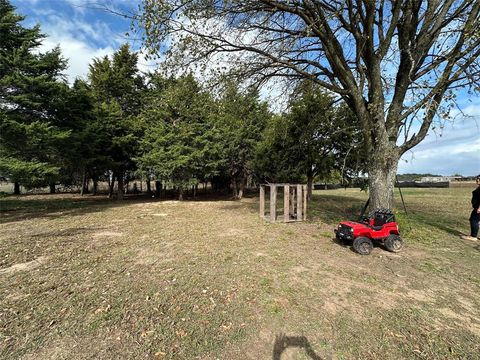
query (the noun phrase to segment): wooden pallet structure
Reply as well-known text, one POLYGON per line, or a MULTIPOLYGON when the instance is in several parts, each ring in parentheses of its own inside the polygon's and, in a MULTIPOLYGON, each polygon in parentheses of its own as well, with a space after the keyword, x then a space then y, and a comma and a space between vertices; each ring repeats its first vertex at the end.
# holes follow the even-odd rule
POLYGON ((275 183, 266 184, 260 185, 260 210, 259 208, 260 217, 270 222, 297 222, 307 220, 307 185, 301 184, 275 183), (278 195, 283 195, 283 215, 281 209, 278 213, 277 202, 278 195), (266 206, 267 200, 269 203, 267 207, 266 206), (266 198, 266 192, 268 196, 266 198))

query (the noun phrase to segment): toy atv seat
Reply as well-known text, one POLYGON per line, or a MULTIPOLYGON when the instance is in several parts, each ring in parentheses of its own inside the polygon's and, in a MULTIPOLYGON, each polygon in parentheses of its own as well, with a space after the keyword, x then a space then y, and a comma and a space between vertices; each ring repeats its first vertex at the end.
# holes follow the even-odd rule
POLYGON ((387 209, 380 209, 372 211, 365 219, 364 217, 361 222, 349 221, 344 221, 339 224, 335 230, 337 240, 344 242, 348 242, 352 241, 354 250, 360 254, 367 255, 371 253, 374 241, 383 244, 386 249, 392 252, 399 252, 403 247, 403 241, 400 237, 398 225, 392 212, 387 209))
POLYGON ((378 209, 380 210, 375 210, 370 213, 367 219, 367 224, 371 226, 373 230, 381 230, 384 225, 390 222, 395 222, 395 216, 390 210, 386 209, 378 209))

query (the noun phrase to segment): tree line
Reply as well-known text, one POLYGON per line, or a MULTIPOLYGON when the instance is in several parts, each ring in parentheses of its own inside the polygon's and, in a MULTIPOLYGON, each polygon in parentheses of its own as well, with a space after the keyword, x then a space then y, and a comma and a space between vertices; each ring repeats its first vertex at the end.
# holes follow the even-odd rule
POLYGON ((304 80, 313 81, 339 96, 354 114, 353 122, 362 130, 364 151, 369 161, 367 168, 370 203, 373 208, 392 208, 396 174, 401 156, 424 140, 430 129, 441 128, 455 116, 453 109, 460 105, 462 96, 478 96, 480 80, 480 0, 453 0, 443 1, 421 0, 347 0, 343 1, 321 0, 312 1, 290 0, 226 0, 219 2, 196 0, 142 0, 138 11, 131 16, 135 30, 152 57, 160 56, 173 66, 181 67, 193 63, 203 66, 221 57, 234 65, 219 71, 226 75, 261 83, 278 77, 293 86, 304 80))
POLYGON ((201 183, 210 183, 214 189, 231 191, 234 198, 241 198, 247 185, 262 182, 308 182, 310 194, 315 179, 349 181, 365 168, 362 133, 355 123, 350 109, 320 86, 310 81, 301 82, 286 99, 288 103, 283 113, 273 113, 256 88, 240 86, 226 79, 215 89, 205 88, 191 74, 175 77, 165 77, 161 72, 143 73, 138 70, 138 55, 125 43, 113 55, 92 60, 86 80, 77 79, 70 86, 63 75, 68 65, 58 48, 43 53, 38 50, 44 37, 38 25, 30 29, 21 25, 24 19, 8 1, 0 0, 0 66, 0 175, 15 184, 14 192, 19 194, 21 185, 27 188, 49 187, 53 193, 57 184, 80 186, 82 194, 88 189, 87 184, 93 183, 92 193, 97 193, 97 184, 102 181, 109 182, 109 196, 123 198, 125 183, 134 179, 146 180, 147 192, 152 192, 151 182, 155 181, 155 192, 166 186, 173 187, 181 200, 187 189, 195 189, 201 183))

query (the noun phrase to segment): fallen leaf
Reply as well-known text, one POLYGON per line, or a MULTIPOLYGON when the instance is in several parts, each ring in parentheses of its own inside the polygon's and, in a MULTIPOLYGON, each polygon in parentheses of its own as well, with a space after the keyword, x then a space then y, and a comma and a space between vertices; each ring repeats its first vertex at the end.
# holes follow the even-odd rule
POLYGON ((188 333, 183 330, 178 330, 177 332, 176 330, 176 335, 180 337, 184 337, 187 336, 188 333))
POLYGON ((223 324, 221 327, 221 328, 226 331, 230 330, 232 328, 233 324, 230 322, 226 324, 223 324))

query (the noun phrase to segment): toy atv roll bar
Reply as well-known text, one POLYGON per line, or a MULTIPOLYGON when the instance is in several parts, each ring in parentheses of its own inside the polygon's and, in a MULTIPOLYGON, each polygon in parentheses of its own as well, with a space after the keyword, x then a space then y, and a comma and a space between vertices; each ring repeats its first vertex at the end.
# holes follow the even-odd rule
POLYGON ((400 237, 398 225, 395 220, 395 216, 391 210, 387 209, 377 209, 370 212, 366 218, 364 215, 369 204, 369 199, 363 208, 359 221, 344 221, 339 224, 335 230, 336 239, 342 242, 353 242, 353 247, 355 251, 363 255, 369 255, 373 248, 373 242, 379 242, 388 250, 394 252, 400 251, 403 247, 403 241, 400 237))

